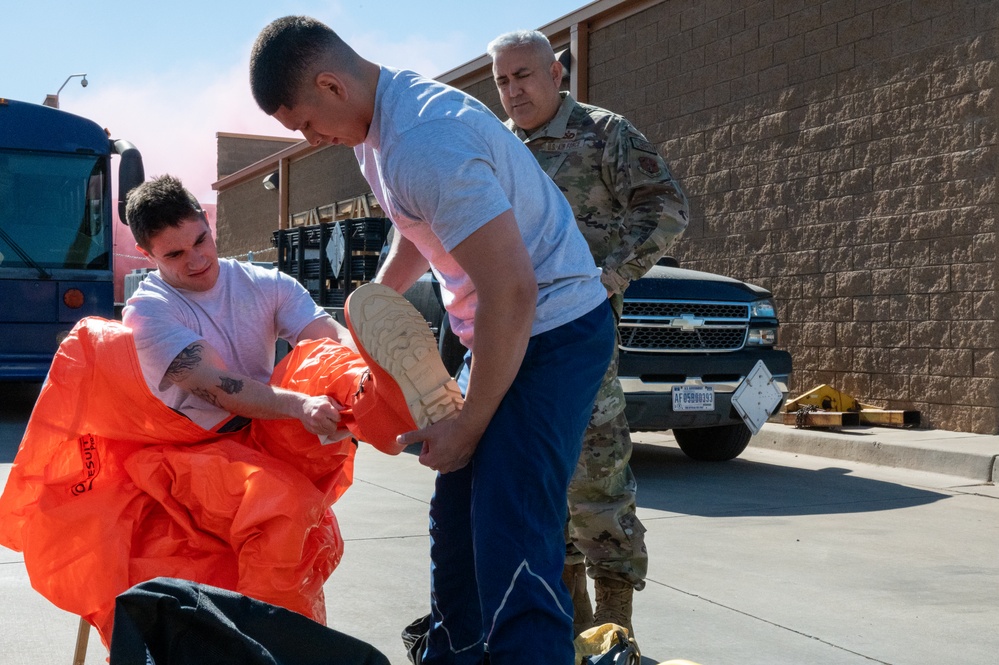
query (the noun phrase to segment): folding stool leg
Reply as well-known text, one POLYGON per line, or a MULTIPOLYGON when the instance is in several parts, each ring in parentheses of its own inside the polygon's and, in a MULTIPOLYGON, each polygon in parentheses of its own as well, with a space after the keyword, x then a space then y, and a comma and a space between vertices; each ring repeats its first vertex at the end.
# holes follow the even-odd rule
POLYGON ((81 617, 79 624, 75 651, 72 665, 84 665, 87 651, 90 629, 90 624, 81 617))

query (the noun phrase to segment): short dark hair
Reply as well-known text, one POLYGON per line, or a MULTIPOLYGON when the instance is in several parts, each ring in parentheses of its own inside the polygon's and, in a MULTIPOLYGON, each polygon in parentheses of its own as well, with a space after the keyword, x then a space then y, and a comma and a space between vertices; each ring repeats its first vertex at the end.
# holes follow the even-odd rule
POLYGON ((164 175, 143 183, 128 193, 126 209, 126 220, 138 245, 149 252, 153 237, 167 227, 179 227, 186 221, 194 218, 207 219, 203 209, 196 199, 182 184, 180 180, 170 175, 164 175))
POLYGON ((255 41, 250 58, 250 83, 253 96, 259 107, 268 115, 272 115, 282 106, 293 108, 301 85, 312 72, 317 62, 330 52, 335 52, 346 46, 333 30, 318 20, 304 16, 287 16, 275 20, 263 29, 255 41))

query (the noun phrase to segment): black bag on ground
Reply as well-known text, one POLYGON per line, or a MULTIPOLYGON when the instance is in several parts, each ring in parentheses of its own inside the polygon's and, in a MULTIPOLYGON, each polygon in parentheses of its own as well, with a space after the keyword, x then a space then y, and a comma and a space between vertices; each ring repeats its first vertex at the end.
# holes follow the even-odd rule
POLYGON ((321 625, 300 614, 226 590, 182 580, 161 577, 136 585, 117 597, 110 651, 110 665, 389 665, 389 660, 370 644, 321 625))
POLYGON ((407 657, 413 665, 421 665, 422 657, 431 623, 431 615, 427 614, 415 620, 406 627, 402 632, 401 637, 407 652, 407 657))

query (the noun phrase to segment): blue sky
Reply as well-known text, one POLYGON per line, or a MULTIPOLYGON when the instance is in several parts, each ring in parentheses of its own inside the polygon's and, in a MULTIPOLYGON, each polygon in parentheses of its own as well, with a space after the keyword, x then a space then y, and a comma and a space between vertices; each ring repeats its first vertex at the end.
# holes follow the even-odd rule
POLYGON ((216 132, 291 136, 279 124, 256 109, 246 83, 248 55, 257 33, 271 20, 289 14, 307 14, 325 21, 367 59, 436 76, 482 55, 492 37, 509 30, 540 27, 589 3, 585 0, 507 0, 499 3, 482 0, 226 0, 171 0, 167 2, 0 0, 0 96, 38 103, 56 92, 70 74, 87 73, 88 87, 82 88, 78 77, 69 81, 59 94, 61 109, 89 117, 110 130, 113 137, 131 140, 143 153, 147 176, 171 173, 181 178, 204 203, 214 202, 216 132))

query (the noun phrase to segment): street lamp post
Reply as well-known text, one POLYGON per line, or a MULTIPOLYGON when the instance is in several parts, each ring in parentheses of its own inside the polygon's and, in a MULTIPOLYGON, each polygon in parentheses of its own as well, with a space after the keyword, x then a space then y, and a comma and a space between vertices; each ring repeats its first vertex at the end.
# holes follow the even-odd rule
POLYGON ((45 100, 43 101, 43 105, 58 109, 59 107, 59 95, 61 91, 72 78, 82 77, 81 84, 82 87, 86 87, 88 84, 85 73, 79 73, 77 74, 73 74, 68 77, 67 78, 54 95, 50 94, 46 96, 45 100))

